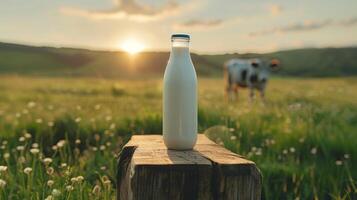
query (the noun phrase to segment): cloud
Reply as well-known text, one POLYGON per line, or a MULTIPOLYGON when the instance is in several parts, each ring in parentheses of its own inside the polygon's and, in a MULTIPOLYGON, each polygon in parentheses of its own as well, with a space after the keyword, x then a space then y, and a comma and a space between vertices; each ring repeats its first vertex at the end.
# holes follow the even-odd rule
POLYGON ((115 5, 112 9, 106 10, 88 10, 80 8, 68 7, 61 7, 59 11, 63 14, 73 16, 78 16, 91 18, 96 19, 118 19, 127 18, 131 20, 140 21, 145 21, 158 19, 168 15, 172 15, 176 13, 180 8, 179 4, 175 1, 171 0, 165 4, 159 7, 139 3, 135 0, 115 0, 115 5))
POLYGON ((181 23, 177 23, 173 25, 173 28, 176 30, 188 29, 191 30, 206 30, 219 27, 229 23, 234 23, 239 22, 239 18, 232 18, 228 19, 191 19, 187 21, 181 23))
POLYGON ((215 27, 221 25, 223 22, 223 20, 219 19, 208 20, 196 19, 192 19, 185 22, 181 23, 179 23, 175 24, 175 27, 178 28, 198 28, 211 27, 215 27))
POLYGON ((275 5, 269 5, 268 9, 271 14, 271 15, 276 16, 280 15, 283 10, 282 6, 274 4, 275 5))
POLYGON ((267 29, 249 33, 249 36, 255 37, 256 36, 260 36, 274 34, 281 33, 296 32, 309 31, 318 30, 326 27, 333 26, 343 26, 347 27, 357 25, 357 17, 351 17, 353 18, 343 19, 345 20, 334 21, 330 19, 328 19, 320 21, 306 21, 301 23, 297 23, 289 25, 278 27, 273 28, 271 29, 267 29))

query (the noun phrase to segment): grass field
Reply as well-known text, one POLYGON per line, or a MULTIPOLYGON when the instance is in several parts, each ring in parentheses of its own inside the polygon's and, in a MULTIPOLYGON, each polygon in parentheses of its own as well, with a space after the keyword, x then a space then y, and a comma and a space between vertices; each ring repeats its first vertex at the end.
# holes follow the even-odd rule
MULTIPOLYGON (((0 81, 0 199, 113 199, 115 195, 116 158, 122 146, 133 134, 161 133, 161 80, 111 80, 88 78, 73 79, 55 78, 33 78, 17 76, 1 76, 0 81)), ((263 199, 357 199, 357 78, 331 79, 271 79, 267 92, 267 103, 263 106, 258 99, 254 104, 248 103, 247 91, 242 91, 238 102, 230 103, 225 102, 223 96, 223 81, 219 79, 199 79, 199 131, 206 134, 213 140, 231 150, 256 162, 263 175, 263 199)))

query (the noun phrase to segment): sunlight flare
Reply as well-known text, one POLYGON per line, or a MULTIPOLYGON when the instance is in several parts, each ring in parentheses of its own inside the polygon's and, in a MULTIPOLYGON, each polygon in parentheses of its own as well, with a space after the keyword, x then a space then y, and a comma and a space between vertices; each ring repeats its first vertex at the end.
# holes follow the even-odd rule
POLYGON ((135 54, 139 53, 144 50, 145 46, 144 44, 135 39, 128 39, 124 41, 120 46, 121 49, 130 54, 135 54))

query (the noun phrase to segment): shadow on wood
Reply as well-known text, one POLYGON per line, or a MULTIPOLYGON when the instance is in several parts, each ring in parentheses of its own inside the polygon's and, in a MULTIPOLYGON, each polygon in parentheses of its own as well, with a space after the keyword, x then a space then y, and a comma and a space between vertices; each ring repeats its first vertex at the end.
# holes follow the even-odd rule
POLYGON ((123 148, 118 162, 117 183, 117 200, 144 200, 142 199, 163 200, 200 199, 205 200, 237 199, 241 200, 252 199, 256 200, 261 198, 261 175, 254 162, 245 159, 240 156, 229 151, 213 142, 203 135, 199 135, 197 143, 194 149, 189 151, 182 151, 168 150, 164 144, 161 135, 134 135, 128 143, 123 148))

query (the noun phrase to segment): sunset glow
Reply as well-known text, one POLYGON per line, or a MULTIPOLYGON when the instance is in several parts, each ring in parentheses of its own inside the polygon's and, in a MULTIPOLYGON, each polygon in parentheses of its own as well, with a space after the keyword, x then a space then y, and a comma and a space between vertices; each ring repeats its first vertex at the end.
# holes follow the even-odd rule
POLYGON ((145 49, 145 45, 142 43, 134 39, 127 39, 129 40, 125 40, 120 46, 121 49, 130 54, 135 54, 139 53, 145 49))

